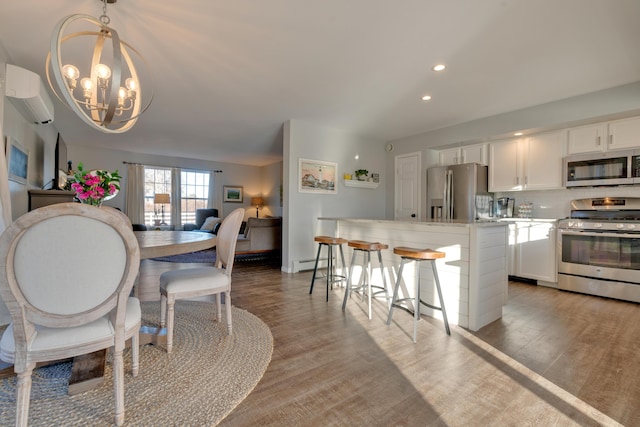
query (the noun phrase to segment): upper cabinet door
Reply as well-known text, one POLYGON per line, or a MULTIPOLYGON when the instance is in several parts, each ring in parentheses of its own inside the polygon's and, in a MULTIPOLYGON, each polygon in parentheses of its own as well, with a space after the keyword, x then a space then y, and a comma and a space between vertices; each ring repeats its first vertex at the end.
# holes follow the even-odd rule
POLYGON ((635 118, 623 119, 605 123, 601 123, 568 129, 568 154, 599 152, 613 150, 636 148, 640 148, 640 117, 633 117, 635 118))
POLYGON ((636 117, 632 118, 613 121, 609 123, 609 138, 607 142, 607 148, 610 150, 636 148, 640 148, 640 117, 636 117))
POLYGON ((439 165, 444 166, 458 164, 458 158, 460 154, 460 148, 453 148, 451 149, 446 149, 439 151, 439 165))
POLYGON ((586 153, 593 152, 598 152, 606 150, 608 140, 607 123, 601 123, 597 124, 568 129, 568 154, 586 153))
POLYGON ((460 163, 478 163, 484 165, 488 165, 486 151, 487 153, 487 144, 479 144, 460 148, 461 153, 460 156, 462 160, 460 163))
POLYGON ((512 191, 517 191, 522 190, 522 180, 520 176, 520 172, 521 168, 520 163, 519 149, 520 139, 509 140, 493 142, 489 144, 489 192, 512 191))
POLYGON ((487 144, 478 144, 459 148, 445 149, 439 151, 439 165, 443 166, 456 164, 471 163, 478 163, 483 165, 487 165, 487 144))
POLYGON ((563 157, 565 156, 566 136, 566 131, 559 131, 548 133, 535 135, 527 138, 522 153, 525 171, 524 182, 524 189, 529 190, 558 189, 563 188, 563 181, 562 177, 563 165, 563 157))

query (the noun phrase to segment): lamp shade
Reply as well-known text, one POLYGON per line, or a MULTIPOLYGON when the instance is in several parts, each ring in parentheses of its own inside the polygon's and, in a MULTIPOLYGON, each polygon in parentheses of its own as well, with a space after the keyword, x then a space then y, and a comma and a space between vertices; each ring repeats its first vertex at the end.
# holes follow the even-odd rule
POLYGON ((170 194, 163 193, 159 193, 154 195, 154 203, 159 204, 166 204, 170 203, 170 194))
POLYGON ((256 206, 260 206, 264 205, 264 201, 262 197, 252 197, 251 200, 251 205, 256 206))

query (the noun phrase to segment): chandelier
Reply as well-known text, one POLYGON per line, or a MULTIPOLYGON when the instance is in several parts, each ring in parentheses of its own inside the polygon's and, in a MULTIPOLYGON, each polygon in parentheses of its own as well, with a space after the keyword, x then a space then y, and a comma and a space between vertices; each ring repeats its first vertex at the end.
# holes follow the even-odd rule
POLYGON ((107 2, 114 3, 118 0, 100 0, 103 4, 103 12, 99 20, 88 15, 76 14, 63 18, 54 28, 50 50, 46 62, 46 71, 48 82, 56 96, 87 124, 103 133, 122 133, 128 131, 151 103, 153 96, 149 75, 149 96, 144 107, 142 101, 142 86, 139 79, 139 73, 132 60, 132 53, 138 61, 138 65, 143 64, 148 68, 144 59, 135 48, 119 38, 115 29, 109 27, 110 19, 107 15, 107 2), (69 34, 64 33, 73 25, 87 24, 91 24, 90 30, 83 28, 69 34), (63 46, 67 48, 64 62, 62 52, 63 46), (85 48, 87 52, 78 54, 78 50, 85 48))

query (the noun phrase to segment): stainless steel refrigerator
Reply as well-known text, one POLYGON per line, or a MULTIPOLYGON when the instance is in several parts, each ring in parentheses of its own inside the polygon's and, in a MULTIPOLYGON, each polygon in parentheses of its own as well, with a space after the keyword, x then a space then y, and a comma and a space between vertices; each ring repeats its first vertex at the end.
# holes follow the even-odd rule
POLYGON ((428 168, 427 173, 427 221, 445 221, 454 220, 462 222, 466 221, 471 222, 478 219, 486 219, 493 215, 493 199, 492 194, 488 192, 488 167, 475 163, 428 168))

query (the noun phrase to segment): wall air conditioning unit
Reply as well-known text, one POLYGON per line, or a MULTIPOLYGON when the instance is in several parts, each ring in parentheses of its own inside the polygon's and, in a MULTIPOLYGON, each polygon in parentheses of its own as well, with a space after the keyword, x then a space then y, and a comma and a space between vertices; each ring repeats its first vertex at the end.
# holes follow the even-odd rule
POLYGON ((6 68, 6 75, 5 94, 15 107, 28 121, 38 124, 44 124, 52 122, 54 118, 54 106, 39 75, 31 71, 7 63, 6 68))

